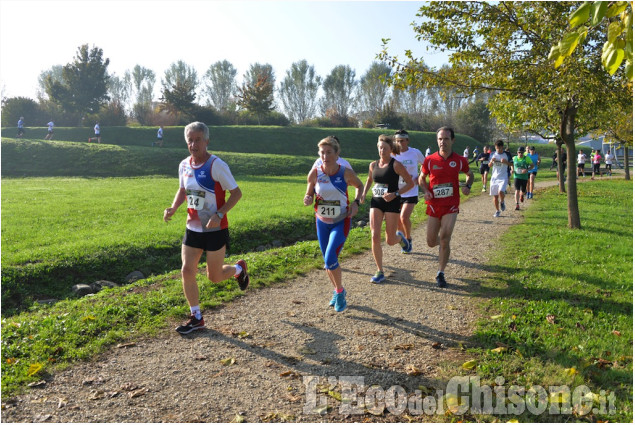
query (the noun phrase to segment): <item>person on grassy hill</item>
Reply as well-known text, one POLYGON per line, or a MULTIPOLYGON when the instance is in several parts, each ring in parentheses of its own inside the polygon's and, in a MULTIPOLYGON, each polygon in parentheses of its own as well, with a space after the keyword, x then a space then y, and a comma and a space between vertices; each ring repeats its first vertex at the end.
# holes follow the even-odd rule
POLYGON ((551 172, 555 166, 556 170, 557 168, 557 149, 552 156, 552 163, 549 169, 551 172))
POLYGON ((22 138, 24 134, 24 117, 20 117, 17 123, 17 138, 22 138))
POLYGON ((469 156, 469 146, 465 146, 467 147, 465 148, 463 153, 463 157, 467 159, 469 156))
POLYGON ((99 122, 97 122, 94 127, 94 131, 95 137, 90 137, 88 138, 88 142, 90 143, 94 140, 96 140, 100 145, 101 141, 100 132, 100 127, 99 122))
POLYGON ((509 161, 507 156, 504 151, 504 143, 502 140, 498 140, 495 144, 495 151, 492 155, 488 164, 491 170, 490 190, 490 194, 493 198, 493 202, 496 210, 494 216, 495 217, 500 217, 501 211, 505 211, 506 207, 505 202, 505 195, 509 181, 509 176, 507 172, 509 161))
POLYGON ((187 213, 186 229, 182 244, 182 267, 181 271, 184 295, 190 307, 190 316, 188 321, 175 329, 182 335, 206 327, 199 306, 199 291, 196 279, 199 260, 206 250, 207 276, 212 283, 220 282, 235 277, 241 290, 245 290, 250 282, 245 261, 240 259, 234 266, 224 264, 225 254, 229 246, 229 238, 227 214, 242 197, 242 193, 226 163, 216 156, 206 151, 210 141, 208 126, 201 122, 192 122, 185 127, 184 134, 190 156, 181 161, 179 168, 179 186, 171 206, 164 210, 163 220, 168 222, 183 202, 187 202, 187 213), (227 190, 230 198, 225 199, 227 190))
POLYGON ((478 147, 474 147, 476 148, 472 151, 472 159, 467 163, 470 164, 476 161, 479 155, 479 152, 478 147))
POLYGON ((157 140, 151 144, 153 145, 151 146, 159 145, 157 146, 162 147, 163 145, 163 126, 160 126, 157 132, 157 140))
POLYGON ((381 236, 382 224, 385 220, 386 243, 390 246, 399 243, 403 249, 409 246, 405 236, 397 234, 401 205, 400 196, 414 188, 414 183, 405 166, 390 155, 399 153, 399 148, 390 136, 383 134, 378 137, 377 147, 379 155, 379 160, 370 163, 368 177, 364 187, 362 199, 364 200, 373 182, 370 214, 371 242, 373 256, 378 270, 371 278, 371 282, 379 283, 385 280, 383 268, 383 253, 381 245, 381 236), (399 181, 400 177, 404 180, 405 185, 399 189, 399 181))
POLYGON ((419 184, 423 189, 427 207, 426 213, 429 217, 427 221, 427 245, 432 248, 439 246, 439 268, 436 278, 437 286, 442 288, 447 286, 445 275, 445 268, 449 260, 450 252, 450 243, 459 210, 460 199, 459 186, 459 173, 464 173, 467 177, 465 186, 460 189, 466 197, 470 192, 474 177, 466 158, 459 155, 452 151, 452 147, 455 141, 455 134, 453 129, 449 127, 441 127, 437 132, 438 152, 429 156, 424 160, 418 180, 419 184))
POLYGON ((533 163, 530 157, 525 154, 525 148, 521 146, 517 151, 517 155, 513 159, 514 184, 515 190, 515 196, 516 206, 515 210, 520 210, 520 203, 524 201, 525 194, 527 190, 527 184, 529 176, 529 170, 533 168, 533 163))
POLYGON ((527 154, 531 159, 534 165, 533 168, 529 170, 529 175, 527 195, 527 199, 533 199, 533 195, 535 180, 538 171, 538 167, 541 162, 540 155, 536 152, 535 147, 529 147, 529 153, 527 154))
POLYGON ((478 156, 476 161, 479 165, 479 171, 481 175, 482 189, 481 191, 484 192, 486 191, 488 174, 490 170, 488 165, 491 152, 488 146, 484 146, 483 152, 478 156))
POLYGON ((600 167, 602 158, 600 154, 599 155, 599 150, 594 150, 596 151, 592 151, 591 158, 592 166, 593 166, 591 179, 594 180, 595 178, 596 172, 601 178, 601 172, 600 167))
MULTIPOLYGON (((417 179, 419 167, 423 163, 424 157, 420 150, 415 148, 409 147, 409 135, 407 131, 402 129, 395 133, 394 138, 400 150, 398 154, 391 155, 398 161, 402 163, 411 177, 414 183, 417 179)), ((414 184, 412 188, 406 192, 404 192, 400 198, 401 206, 397 235, 400 237, 404 236, 408 242, 408 246, 402 249, 402 253, 410 253, 412 250, 412 239, 411 235, 412 223, 410 218, 415 207, 419 200, 419 192, 418 185, 414 184)), ((406 184, 403 179, 399 179, 399 189, 403 188, 406 184)))
POLYGON ((346 292, 342 284, 342 271, 338 260, 338 256, 345 242, 351 227, 352 217, 356 215, 359 207, 363 184, 352 169, 339 164, 337 161, 340 149, 339 141, 336 136, 330 136, 321 140, 318 144, 318 152, 322 163, 317 167, 312 167, 307 177, 307 189, 303 201, 305 206, 314 205, 317 234, 319 244, 325 263, 325 270, 333 287, 333 294, 329 304, 338 312, 344 311, 347 306, 346 292), (348 196, 348 185, 356 187, 354 202, 350 203, 348 196))
POLYGON ((614 159, 614 155, 611 152, 610 147, 609 149, 605 155, 605 173, 609 176, 613 175, 612 174, 612 163, 614 159))
POLYGON ((47 135, 43 138, 46 140, 51 140, 53 139, 54 131, 54 124, 53 120, 52 120, 47 123, 48 128, 47 131, 47 135))

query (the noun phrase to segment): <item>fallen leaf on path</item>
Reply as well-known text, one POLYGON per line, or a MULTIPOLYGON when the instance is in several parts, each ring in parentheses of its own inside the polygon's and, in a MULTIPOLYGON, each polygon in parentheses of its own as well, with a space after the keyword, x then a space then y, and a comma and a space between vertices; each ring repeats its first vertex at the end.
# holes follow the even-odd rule
POLYGON ((617 336, 621 336, 621 332, 616 330, 613 330, 612 333, 617 336))
POLYGON ((280 377, 284 377, 297 378, 299 375, 295 372, 291 370, 289 370, 279 374, 280 377))
POLYGON ((129 393, 129 398, 135 398, 143 395, 147 393, 147 389, 145 388, 140 388, 140 389, 133 391, 129 393))
POLYGON ((132 342, 128 343, 119 344, 115 347, 119 349, 123 348, 127 348, 136 346, 136 343, 132 342))
POLYGON ((477 361, 475 360, 471 360, 464 363, 463 362, 462 368, 466 370, 470 370, 475 368, 477 364, 477 361))
POLYGON ((235 364, 236 361, 235 358, 227 358, 220 360, 220 363, 224 366, 229 366, 235 364))
POLYGON ((547 315, 546 318, 547 321, 552 324, 555 324, 555 315, 547 315))
POLYGON ((490 316, 490 319, 495 320, 505 317, 504 316, 503 314, 499 314, 499 315, 490 316))
POLYGON ((394 350, 410 350, 415 347, 414 346, 413 344, 399 344, 394 347, 394 350))
POLYGON ((419 369, 413 365, 407 365, 406 367, 406 371, 407 375, 412 376, 418 376, 422 374, 423 372, 419 369))
POLYGON ((502 346, 491 350, 491 352, 498 353, 500 353, 499 354, 504 352, 508 349, 506 347, 502 347, 502 346))
POLYGON ((231 423, 244 423, 245 421, 245 420, 244 416, 240 415, 241 414, 236 414, 232 420, 231 423))
POLYGON ((37 387, 42 386, 46 384, 46 382, 45 380, 41 380, 36 382, 30 383, 26 386, 31 387, 37 387))

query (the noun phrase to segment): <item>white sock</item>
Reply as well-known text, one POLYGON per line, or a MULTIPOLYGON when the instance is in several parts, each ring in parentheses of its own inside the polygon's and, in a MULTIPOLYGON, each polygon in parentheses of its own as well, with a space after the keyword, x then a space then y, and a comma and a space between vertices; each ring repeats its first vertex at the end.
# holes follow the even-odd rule
POLYGON ((194 315, 197 320, 200 320, 202 317, 201 310, 200 312, 200 308, 197 304, 197 306, 191 306, 190 309, 192 315, 194 315))
POLYGON ((234 277, 238 277, 241 274, 243 270, 241 266, 237 264, 234 265, 236 266, 234 266, 236 270, 234 277))
POLYGON ((444 274, 444 272, 439 270, 437 274, 438 277, 440 274, 444 274))

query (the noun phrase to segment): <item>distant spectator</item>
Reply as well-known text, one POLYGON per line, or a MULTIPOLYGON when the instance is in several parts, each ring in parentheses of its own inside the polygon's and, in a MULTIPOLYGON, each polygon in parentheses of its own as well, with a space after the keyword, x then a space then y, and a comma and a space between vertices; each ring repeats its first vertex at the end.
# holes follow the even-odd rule
POLYGON ((425 157, 429 156, 431 154, 431 150, 429 146, 428 146, 425 152, 425 157))
POLYGON ((467 159, 469 156, 469 146, 466 146, 465 150, 463 152, 463 157, 467 159))
POLYGON ((583 178, 585 173, 584 171, 585 163, 587 158, 585 154, 584 154, 582 150, 580 150, 578 155, 577 158, 577 176, 582 176, 583 178))
POLYGON ((47 140, 51 140, 53 139, 54 131, 54 123, 52 120, 47 124, 48 128, 48 132, 44 139, 47 140))
POLYGON ((21 138, 24 134, 24 117, 20 117, 20 118, 17 124, 17 138, 21 138))
POLYGON ((157 132, 157 138, 156 142, 154 142, 153 141, 152 146, 156 146, 157 145, 160 147, 164 146, 163 145, 163 126, 160 126, 157 132))
POLYGON ((612 176, 612 163, 615 158, 613 154, 611 152, 610 147, 609 149, 605 155, 605 171, 608 176, 612 176))
POLYGON ((101 143, 100 130, 99 122, 97 122, 94 127, 94 129, 95 137, 89 137, 88 140, 89 144, 92 140, 98 140, 96 141, 100 144, 101 143))

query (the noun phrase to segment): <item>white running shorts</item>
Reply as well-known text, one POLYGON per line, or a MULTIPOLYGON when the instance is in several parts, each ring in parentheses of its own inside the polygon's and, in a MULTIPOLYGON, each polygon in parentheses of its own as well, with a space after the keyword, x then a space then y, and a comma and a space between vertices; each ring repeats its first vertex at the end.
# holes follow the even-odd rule
POLYGON ((490 182, 490 194, 491 196, 495 196, 499 194, 499 192, 501 192, 505 193, 507 189, 508 184, 508 180, 504 179, 495 179, 497 180, 492 179, 490 182))

